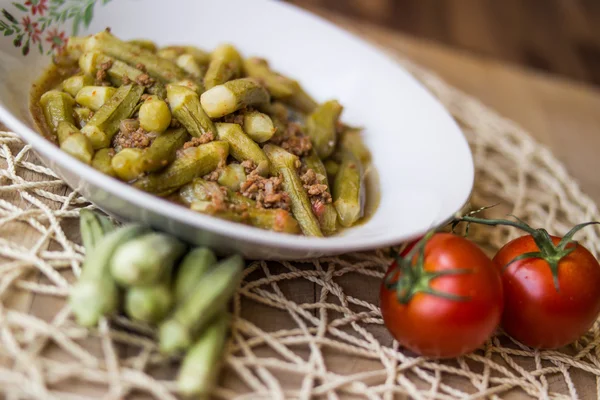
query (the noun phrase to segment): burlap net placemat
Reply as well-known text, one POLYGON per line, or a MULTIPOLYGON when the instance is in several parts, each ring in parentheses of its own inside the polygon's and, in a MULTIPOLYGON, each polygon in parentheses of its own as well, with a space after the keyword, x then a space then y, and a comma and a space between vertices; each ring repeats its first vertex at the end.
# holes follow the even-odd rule
MULTIPOLYGON (((440 362, 428 360, 402 351, 385 330, 377 304, 379 282, 389 261, 382 250, 302 263, 252 263, 247 267, 245 278, 234 299, 232 335, 226 351, 220 382, 213 395, 218 398, 352 398, 386 399, 401 397, 436 399, 501 397, 570 398, 598 397, 600 390, 600 333, 597 325, 575 344, 558 351, 531 351, 499 333, 477 352, 455 360, 440 362)), ((97 329, 87 330, 76 325, 63 301, 84 257, 77 227, 78 208, 93 206, 62 183, 50 170, 40 165, 32 151, 13 133, 0 131, 0 258, 0 392, 9 400, 29 398, 48 399, 119 398, 136 395, 164 399, 177 399, 173 378, 178 361, 165 359, 157 353, 152 328, 132 323, 121 317, 102 322, 97 329)), ((532 224, 561 234, 578 222, 600 219, 596 205, 585 195, 553 155, 514 123, 499 116, 475 100, 453 88, 429 72, 405 60, 399 60, 440 99, 462 127, 473 149, 477 174, 472 203, 478 205, 500 202, 532 224)), ((503 228, 474 230, 474 237, 492 251, 518 232, 503 228)), ((599 248, 598 229, 588 228, 578 237, 597 257, 599 248)))

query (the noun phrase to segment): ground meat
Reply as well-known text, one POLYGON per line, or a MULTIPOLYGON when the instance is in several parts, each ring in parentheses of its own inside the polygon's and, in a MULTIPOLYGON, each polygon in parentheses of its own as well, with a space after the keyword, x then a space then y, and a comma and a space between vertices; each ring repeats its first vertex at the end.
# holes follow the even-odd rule
POLYGON ((313 205, 318 202, 323 204, 327 204, 331 203, 332 199, 330 194, 328 191, 328 186, 321 183, 323 178, 318 176, 313 169, 307 169, 301 176, 301 180, 313 205))
POLYGON ((208 132, 203 134, 199 137, 194 137, 189 141, 185 143, 184 142, 183 148, 186 149, 192 147, 196 147, 202 144, 205 144, 210 142, 214 140, 214 135, 212 132, 208 132))
POLYGON ((96 85, 105 86, 110 86, 111 84, 108 80, 108 75, 107 71, 111 68, 113 63, 112 60, 108 60, 108 61, 101 64, 96 74, 96 85))
POLYGON ((143 74, 138 75, 135 80, 139 84, 146 87, 150 87, 155 84, 155 80, 152 78, 146 73, 141 73, 143 74))
POLYGON ((170 128, 177 128, 181 127, 181 124, 177 119, 173 118, 171 119, 170 128))
POLYGON ((206 180, 209 181, 216 182, 219 178, 222 171, 222 169, 220 168, 218 168, 216 169, 210 173, 202 177, 206 180))
POLYGON ((123 76, 122 83, 124 85, 128 85, 132 82, 131 79, 127 76, 123 76))
POLYGON ((146 131, 139 126, 139 121, 132 119, 122 120, 119 126, 120 130, 116 135, 114 141, 115 148, 145 148, 151 145, 153 137, 149 135, 146 131))
POLYGON ((244 118, 243 114, 237 113, 233 113, 235 114, 230 114, 222 118, 223 122, 228 123, 234 123, 243 126, 244 118))
POLYGON ((249 173, 245 182, 241 184, 240 193, 245 196, 256 201, 259 208, 280 208, 288 211, 290 207, 290 199, 288 194, 283 189, 283 180, 281 176, 266 178, 259 175, 255 169, 249 173))
POLYGON ((146 72, 146 66, 142 63, 137 63, 135 66, 135 68, 143 72, 146 72))
POLYGON ((256 169, 257 165, 251 160, 244 160, 240 165, 245 169, 245 173, 248 174, 249 174, 254 170, 256 169))
POLYGON ((287 151, 300 157, 308 155, 312 148, 312 143, 309 137, 302 132, 301 127, 298 123, 290 122, 283 133, 276 134, 271 140, 272 143, 278 145, 287 151))

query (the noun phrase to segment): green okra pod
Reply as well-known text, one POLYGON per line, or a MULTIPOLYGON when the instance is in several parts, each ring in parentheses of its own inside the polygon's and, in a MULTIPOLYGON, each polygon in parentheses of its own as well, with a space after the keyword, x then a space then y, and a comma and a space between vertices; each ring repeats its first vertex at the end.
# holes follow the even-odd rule
POLYGON ((339 163, 332 159, 327 159, 324 163, 328 178, 332 180, 333 182, 333 178, 337 175, 337 173, 339 170, 339 163))
POLYGON ((229 152, 229 143, 222 141, 214 141, 198 146, 180 150, 174 161, 163 170, 159 172, 150 174, 137 180, 133 185, 138 188, 145 191, 162 195, 167 195, 190 182, 195 178, 206 175, 225 163, 229 152))
POLYGON ((142 170, 143 150, 138 148, 124 148, 113 156, 111 160, 111 167, 117 177, 126 182, 132 181, 142 175, 144 171, 142 170))
POLYGON ((165 58, 174 62, 182 55, 188 55, 192 56, 199 65, 203 67, 207 67, 211 59, 211 55, 207 52, 194 46, 167 46, 158 50, 158 55, 163 58, 165 58))
MULTIPOLYGON (((189 206, 194 203, 211 200, 213 196, 219 196, 222 194, 221 189, 222 187, 216 183, 199 178, 196 178, 190 183, 182 187, 179 192, 179 199, 185 204, 189 206)), ((232 204, 237 205, 244 205, 250 207, 256 207, 256 202, 250 198, 246 197, 241 194, 230 189, 226 188, 227 201, 232 204)))
POLYGON ((341 225, 345 227, 350 227, 363 216, 364 210, 364 174, 363 167, 359 159, 355 155, 350 152, 344 152, 341 159, 341 163, 333 185, 332 198, 333 196, 333 203, 338 215, 338 219, 341 225))
POLYGON ((210 89, 216 86, 224 83, 232 79, 238 78, 241 74, 242 64, 242 59, 238 51, 231 44, 223 44, 214 49, 212 53, 208 68, 204 77, 204 85, 206 89, 210 89))
POLYGON ((277 130, 271 118, 267 114, 254 110, 252 111, 243 112, 243 128, 245 133, 253 140, 258 143, 263 143, 271 139, 277 130))
POLYGON ((229 151, 230 155, 240 162, 251 160, 258 166, 259 174, 263 176, 267 176, 269 172, 269 162, 267 157, 259 146, 245 134, 240 125, 229 123, 215 123, 218 138, 229 143, 229 151))
POLYGON ((167 86, 167 97, 172 115, 183 125, 192 136, 199 137, 203 134, 215 134, 215 126, 202 107, 197 93, 190 88, 174 84, 171 84, 167 86))
POLYGON ((257 80, 265 87, 274 98, 278 99, 290 97, 297 91, 298 87, 297 83, 293 80, 282 75, 272 70, 266 60, 255 57, 246 59, 243 63, 244 71, 248 76, 257 80))
POLYGON ((92 166, 96 169, 109 176, 115 177, 116 173, 112 167, 112 159, 115 153, 113 148, 106 148, 96 151, 92 160, 92 166))
POLYGON ((74 97, 75 97, 82 88, 86 86, 90 86, 94 85, 94 79, 90 76, 86 74, 79 74, 70 77, 64 80, 62 84, 62 89, 69 94, 74 97))
POLYGON ((199 247, 188 252, 181 262, 176 273, 173 291, 176 303, 180 304, 189 296, 193 293, 195 287, 198 283, 217 263, 217 259, 214 253, 208 247, 199 247))
POLYGON ((190 54, 183 54, 178 56, 176 60, 176 64, 185 71, 192 77, 197 80, 201 80, 205 72, 205 68, 197 62, 195 58, 190 54))
POLYGON ((247 177, 245 171, 244 167, 237 163, 232 163, 223 168, 217 181, 221 185, 226 187, 231 190, 236 191, 240 189, 241 184, 245 182, 247 177))
POLYGON ((268 144, 263 147, 263 150, 271 162, 272 175, 280 174, 283 178, 283 187, 290 197, 292 212, 305 235, 321 237, 323 236, 317 217, 313 214, 312 205, 300 179, 297 172, 296 167, 299 160, 298 157, 275 145, 268 144))
POLYGON ((89 108, 83 107, 75 107, 74 110, 74 114, 76 122, 76 124, 80 129, 84 127, 91 118, 93 116, 93 112, 89 108))
POLYGON ((295 89, 294 94, 288 97, 282 98, 281 101, 293 108, 302 112, 302 113, 309 114, 313 112, 317 108, 318 104, 300 85, 298 82, 295 82, 295 89))
POLYGON ((94 153, 94 150, 90 141, 86 136, 82 134, 76 126, 69 122, 61 121, 58 125, 57 134, 61 150, 87 164, 91 164, 94 153))
POLYGON ((175 262, 182 256, 186 248, 185 244, 180 241, 173 236, 156 232, 152 232, 134 239, 124 244, 117 249, 114 254, 111 261, 110 270, 113 277, 118 283, 124 286, 136 286, 149 285, 157 283, 168 275, 175 262))
MULTIPOLYGON (((337 213, 332 203, 324 203, 320 201, 312 201, 313 208, 313 212, 318 218, 323 233, 328 236, 334 234, 337 229, 337 213)), ((327 186, 326 192, 330 194, 330 187, 325 166, 321 160, 313 149, 309 155, 305 156, 302 160, 306 167, 313 170, 317 177, 319 183, 327 186)))
POLYGON ((51 90, 43 94, 40 99, 40 103, 46 122, 52 133, 56 134, 60 122, 68 122, 74 125, 73 111, 74 99, 69 94, 55 90, 51 90))
POLYGON ((90 252, 105 235, 115 230, 115 227, 108 217, 87 209, 80 209, 79 213, 80 219, 80 229, 82 241, 86 252, 90 252))
POLYGON ((173 304, 173 296, 169 284, 164 282, 154 284, 145 286, 137 286, 131 287, 126 290, 124 301, 124 309, 127 315, 134 320, 151 324, 155 324, 163 320, 168 314, 173 304))
POLYGON ((212 118, 219 118, 245 107, 267 103, 271 100, 268 91, 255 80, 251 78, 244 78, 233 80, 206 90, 200 97, 201 104, 207 115, 212 118))
POLYGON ((152 52, 152 53, 156 53, 157 49, 157 46, 153 41, 145 39, 132 39, 134 40, 129 40, 128 43, 145 49, 152 52))
POLYGON ((336 100, 331 100, 319 105, 308 117, 306 121, 306 132, 311 139, 314 148, 321 159, 327 159, 333 152, 336 146, 337 140, 337 123, 343 109, 341 105, 336 100))
POLYGON ((124 42, 117 38, 109 32, 103 31, 88 37, 85 47, 85 51, 98 51, 132 65, 142 64, 147 71, 149 75, 164 82, 170 82, 180 80, 185 78, 186 74, 181 68, 171 61, 160 57, 151 51, 130 43, 124 42))
POLYGON ((171 121, 171 113, 169 107, 166 102, 159 98, 153 97, 147 99, 142 104, 139 110, 139 121, 142 128, 149 132, 163 133, 170 125, 171 121))
POLYGON ((162 323, 159 328, 159 345, 161 352, 169 355, 188 348, 193 344, 194 336, 209 324, 223 309, 229 301, 240 283, 244 266, 244 259, 238 255, 233 255, 222 261, 200 280, 194 289, 192 294, 185 299, 181 304, 177 305, 171 317, 162 323))
POLYGON ((85 326, 95 326, 101 317, 115 312, 118 307, 118 290, 117 285, 110 273, 110 262, 116 249, 128 241, 144 233, 146 228, 136 225, 129 225, 120 228, 104 236, 89 253, 85 258, 79 278, 70 291, 69 302, 78 324, 85 326))
POLYGON ((231 221, 246 224, 261 229, 293 234, 299 234, 301 231, 298 222, 288 211, 281 209, 268 209, 251 207, 244 210, 218 209, 209 200, 191 203, 191 209, 206 214, 231 221))
POLYGON ((77 93, 75 99, 77 103, 94 111, 98 110, 116 93, 116 89, 112 87, 102 86, 83 86, 77 93))
POLYGON ((136 84, 122 85, 116 92, 94 115, 82 129, 82 131, 90 140, 95 149, 109 147, 113 137, 119 129, 121 121, 130 117, 133 113, 144 91, 144 87, 136 84))
POLYGON ((161 169, 168 165, 175 160, 177 152, 189 138, 189 136, 184 128, 177 128, 168 130, 155 138, 151 145, 143 151, 141 170, 144 172, 153 172, 161 169))
POLYGON ((226 343, 226 339, 229 322, 229 317, 224 313, 217 316, 210 324, 199 338, 197 339, 184 358, 177 379, 177 383, 180 393, 185 396, 192 396, 200 398, 204 396, 208 396, 215 385, 218 375, 223 350, 226 343))
POLYGON ((340 138, 339 148, 341 149, 340 155, 345 151, 351 152, 361 162, 363 166, 367 164, 371 161, 371 156, 370 152, 363 142, 361 136, 361 129, 349 128, 344 130, 340 138))

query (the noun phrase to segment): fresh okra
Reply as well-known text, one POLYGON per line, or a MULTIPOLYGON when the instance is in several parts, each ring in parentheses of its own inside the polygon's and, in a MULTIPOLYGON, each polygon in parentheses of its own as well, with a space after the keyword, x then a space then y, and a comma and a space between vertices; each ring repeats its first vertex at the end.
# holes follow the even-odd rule
POLYGON ((276 131, 274 124, 270 117, 266 114, 255 110, 253 111, 248 111, 243 114, 243 128, 245 133, 253 140, 258 143, 263 143, 272 138, 276 131))
POLYGON ((270 102, 270 96, 267 90, 255 80, 250 78, 243 78, 226 82, 226 83, 212 87, 202 94, 200 98, 201 104, 207 115, 212 118, 219 118, 236 111, 244 107, 262 104, 270 102))
POLYGON ((69 295, 69 302, 78 323, 84 326, 91 326, 96 325, 101 317, 117 311, 119 294, 116 283, 110 274, 110 262, 116 249, 128 241, 144 233, 147 229, 137 225, 129 225, 114 231, 103 237, 89 253, 84 261, 79 279, 72 288, 69 295))
POLYGON ((269 162, 267 157, 259 146, 245 134, 240 125, 229 123, 217 123, 216 126, 217 134, 220 140, 223 140, 229 143, 229 154, 240 162, 251 160, 258 166, 259 174, 263 176, 267 176, 269 172, 269 162))
POLYGON ((191 89, 186 87, 173 84, 167 85, 167 97, 172 115, 183 125, 192 136, 199 137, 203 134, 208 133, 215 133, 215 126, 202 107, 197 93, 191 89))
POLYGON ((240 283, 244 266, 244 259, 237 254, 222 261, 200 280, 191 294, 181 303, 177 305, 171 317, 162 323, 159 328, 159 349, 166 354, 172 354, 188 348, 193 344, 194 336, 210 324, 214 317, 221 313, 240 283))
POLYGON ((105 235, 116 229, 108 217, 86 209, 82 209, 79 211, 80 221, 80 229, 82 241, 86 252, 90 252, 105 235))
POLYGON ((141 190, 165 196, 169 194, 190 182, 195 178, 203 176, 213 171, 220 165, 224 164, 229 152, 229 143, 222 141, 214 141, 202 145, 181 150, 173 162, 160 172, 150 174, 137 180, 133 185, 141 190))
POLYGON ((164 82, 170 82, 180 80, 186 77, 186 73, 172 61, 160 57, 149 50, 145 49, 133 44, 122 41, 106 31, 102 31, 88 38, 85 47, 85 51, 99 51, 131 65, 142 64, 151 76, 164 82))
POLYGON ((217 263, 217 259, 214 253, 208 247, 200 247, 194 249, 187 253, 179 265, 175 278, 173 291, 176 303, 180 304, 192 294, 196 285, 208 272, 212 270, 217 263))
POLYGON ((109 148, 99 149, 101 150, 96 151, 92 160, 92 166, 96 169, 105 174, 113 177, 117 176, 112 166, 111 162, 114 155, 114 150, 109 148))
POLYGON ((94 115, 88 122, 82 131, 91 141, 95 149, 104 148, 109 146, 113 136, 119 129, 119 125, 121 121, 130 117, 134 111, 139 100, 144 90, 142 86, 134 84, 122 85, 116 92, 94 115))
POLYGON ((273 175, 280 174, 283 178, 283 185, 290 198, 292 212, 303 232, 307 236, 313 236, 322 237, 323 235, 317 218, 312 211, 312 205, 305 190, 296 170, 298 157, 275 145, 268 144, 263 147, 264 151, 271 163, 271 167, 273 175))
POLYGON ((204 78, 204 85, 207 90, 224 83, 232 79, 238 78, 241 74, 242 64, 242 59, 236 48, 228 44, 226 44, 216 47, 212 53, 210 62, 204 78))
POLYGON ((124 309, 127 315, 134 320, 147 323, 158 323, 166 317, 172 306, 173 302, 173 296, 168 281, 145 286, 137 286, 131 287, 126 290, 124 301, 124 309))
POLYGON ((152 232, 132 240, 124 244, 117 249, 114 254, 111 261, 110 270, 113 277, 118 283, 126 287, 148 285, 157 283, 170 273, 170 271, 176 260, 182 255, 186 248, 185 244, 180 241, 173 236, 156 232, 152 232))
POLYGON ((112 87, 100 86, 83 86, 77 93, 75 99, 77 103, 94 111, 98 110, 115 94, 117 90, 112 87))
POLYGON ((340 166, 334 181, 332 194, 334 206, 337 212, 340 224, 345 227, 350 227, 363 216, 364 206, 364 200, 363 167, 360 161, 353 153, 345 151, 342 156, 340 166))
POLYGON ((337 123, 342 111, 342 107, 335 99, 324 103, 317 107, 308 117, 306 121, 306 131, 312 142, 314 148, 321 159, 326 159, 332 154, 335 148, 337 140, 337 123))
POLYGON ((219 366, 222 353, 226 340, 229 318, 224 314, 220 314, 214 319, 198 339, 197 339, 184 358, 177 379, 177 383, 180 393, 189 397, 193 396, 197 398, 201 398, 209 395, 216 382, 219 370, 219 366))

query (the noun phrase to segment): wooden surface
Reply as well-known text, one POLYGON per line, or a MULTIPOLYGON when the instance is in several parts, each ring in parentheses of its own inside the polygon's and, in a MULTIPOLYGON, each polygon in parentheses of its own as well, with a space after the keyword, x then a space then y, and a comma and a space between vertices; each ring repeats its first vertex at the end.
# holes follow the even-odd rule
MULTIPOLYGON (((600 91, 586 86, 507 66, 501 63, 462 54, 428 43, 414 40, 393 31, 363 23, 359 23, 331 14, 323 14, 340 25, 360 34, 378 45, 391 50, 399 55, 405 56, 435 71, 453 85, 479 98, 486 104, 523 126, 542 143, 546 144, 567 167, 569 171, 581 184, 584 190, 600 204, 600 180, 596 176, 596 171, 600 170, 600 160, 595 154, 600 145, 600 91)), ((50 317, 58 306, 58 301, 39 301, 29 298, 18 308, 29 309, 33 313, 50 317)), ((274 315, 279 311, 267 314, 264 307, 256 307, 257 319, 264 320, 266 325, 276 323, 280 325, 282 320, 274 315)), ((298 297, 305 297, 311 301, 316 296, 314 285, 293 289, 298 297)), ((31 241, 23 236, 23 246, 32 245, 31 241)), ((90 387, 82 391, 94 391, 90 387)), ((357 282, 359 288, 363 282, 357 282)), ((359 368, 352 363, 354 369, 359 368)))
POLYGON ((379 25, 416 37, 428 39, 455 48, 552 73, 581 81, 600 85, 600 2, 595 0, 398 0, 287 0, 295 4, 306 7, 318 6, 336 13, 379 25))

